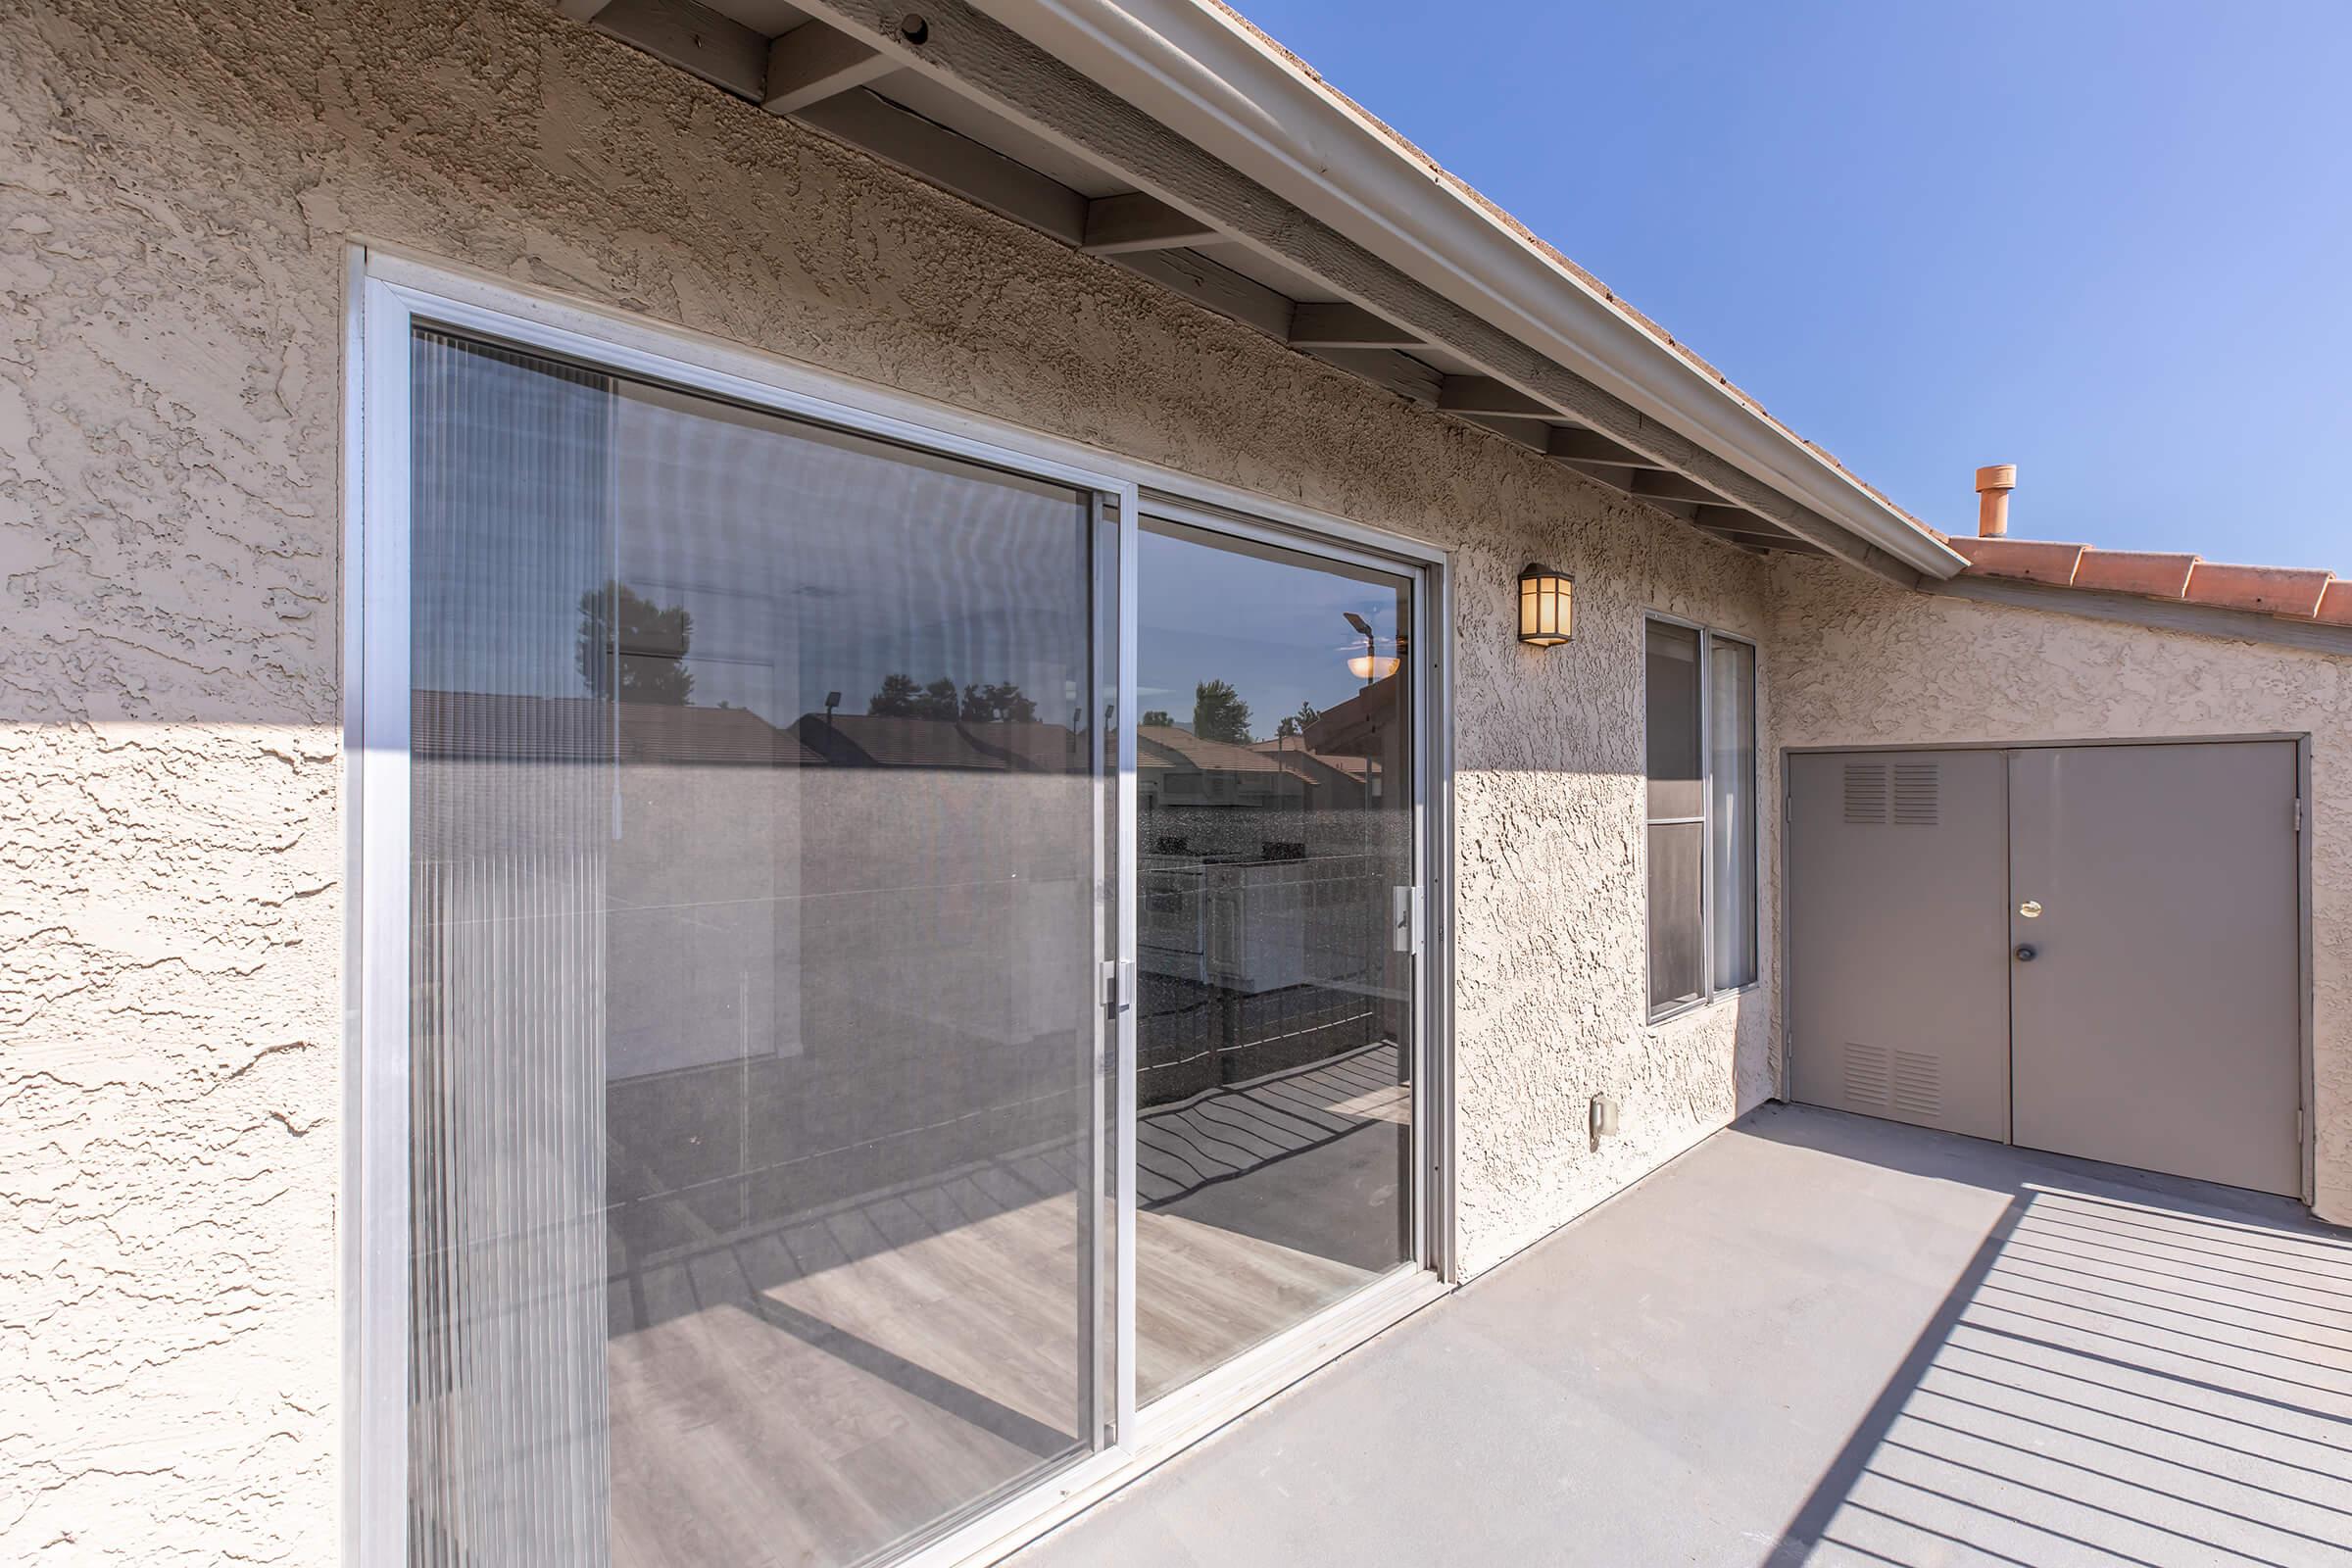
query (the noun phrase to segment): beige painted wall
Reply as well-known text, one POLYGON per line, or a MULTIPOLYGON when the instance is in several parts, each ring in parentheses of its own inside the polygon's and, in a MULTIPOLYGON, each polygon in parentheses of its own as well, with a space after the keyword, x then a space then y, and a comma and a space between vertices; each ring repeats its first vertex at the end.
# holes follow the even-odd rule
POLYGON ((1767 631, 1767 569, 1478 431, 1425 414, 1103 265, 956 202, 518 0, 398 5, 53 0, 0 17, 0 1031, 1 1475, 25 1503, 0 1516, 0 1558, 329 1561, 336 1542, 342 890, 339 633, 342 277, 348 241, 360 234, 1445 545, 1457 550, 1460 1221, 1464 1260, 1481 1269, 1713 1130, 1768 1092, 1769 999, 1759 990, 1653 1030, 1642 1025, 1640 612, 1651 606, 1756 637, 1767 631), (1511 641, 1511 578, 1533 557, 1578 573, 1579 640, 1545 655, 1511 641), (1623 1136, 1589 1152, 1585 1102, 1604 1089, 1624 1099, 1623 1136))
POLYGON ((2315 1031, 2316 1212, 2337 1223, 2352 1223, 2352 659, 1899 590, 1793 560, 1783 566, 1773 641, 1778 745, 1795 747, 2294 733, 2312 736, 2309 831, 2312 860, 2315 1031))

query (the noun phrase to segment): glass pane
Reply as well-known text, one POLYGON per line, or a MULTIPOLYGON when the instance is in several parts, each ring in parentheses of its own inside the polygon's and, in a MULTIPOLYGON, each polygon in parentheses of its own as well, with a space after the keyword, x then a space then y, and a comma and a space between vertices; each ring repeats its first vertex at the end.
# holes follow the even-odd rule
POLYGON ((1414 882, 1410 666, 1399 658, 1412 620, 1407 581, 1154 523, 1141 540, 1138 755, 1141 1004, 1138 1020, 1138 1391, 1147 1401, 1316 1312, 1410 1258, 1412 975, 1396 924, 1396 898, 1414 882))
POLYGON ((860 1561, 1017 1485, 1085 1446, 1091 1423, 1097 1031, 1089 497, 1062 489, 426 331, 414 344, 414 1051, 410 1559, 419 1565, 860 1561))
POLYGON ((1756 979, 1756 751, 1753 649, 1744 643, 1713 638, 1708 656, 1710 811, 1714 987, 1727 990, 1746 985, 1756 979))
POLYGON ((1700 912, 1703 825, 1694 822, 1651 825, 1647 828, 1649 1001, 1652 1011, 1700 999, 1705 987, 1700 912))
POLYGON ((1701 780, 1698 633, 1692 629, 1657 621, 1646 622, 1645 682, 1648 809, 1649 819, 1696 819, 1704 807, 1701 780))

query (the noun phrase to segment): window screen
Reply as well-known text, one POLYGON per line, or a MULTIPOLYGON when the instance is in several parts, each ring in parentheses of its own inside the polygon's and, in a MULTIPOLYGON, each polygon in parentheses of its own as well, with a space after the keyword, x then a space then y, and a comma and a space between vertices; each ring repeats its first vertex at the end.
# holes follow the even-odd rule
POLYGON ((1753 982, 1757 978, 1755 653, 1751 645, 1672 623, 1651 620, 1645 632, 1646 827, 1649 1008, 1653 1016, 1753 982))
POLYGON ((1701 737, 1700 633, 1694 629, 1654 621, 1647 625, 1645 664, 1646 720, 1649 1002, 1653 1013, 1701 998, 1707 987, 1702 907, 1705 814, 1701 737))
POLYGON ((1708 710, 1709 886, 1711 891, 1712 981, 1716 990, 1738 989, 1756 980, 1756 742, 1753 648, 1741 642, 1710 637, 1707 656, 1708 710))

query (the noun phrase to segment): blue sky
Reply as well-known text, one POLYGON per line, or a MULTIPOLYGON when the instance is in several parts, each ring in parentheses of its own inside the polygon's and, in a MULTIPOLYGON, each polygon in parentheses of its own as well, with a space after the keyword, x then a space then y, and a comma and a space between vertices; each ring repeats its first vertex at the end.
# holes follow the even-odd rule
POLYGON ((1720 367, 1778 415, 1934 525, 1974 532, 1973 468, 1996 461, 2021 465, 2012 534, 2352 570, 2352 0, 1617 0, 1444 7, 1417 0, 1240 0, 1252 20, 1720 367))

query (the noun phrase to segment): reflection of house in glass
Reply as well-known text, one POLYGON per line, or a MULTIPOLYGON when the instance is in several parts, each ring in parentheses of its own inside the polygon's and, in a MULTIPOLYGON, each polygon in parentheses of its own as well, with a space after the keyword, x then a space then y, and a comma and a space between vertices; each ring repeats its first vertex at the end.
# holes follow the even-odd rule
POLYGON ((1382 782, 1402 764, 1404 741, 1392 679, 1375 684, 1309 725, 1303 735, 1245 744, 1203 739, 1175 726, 1144 726, 1137 733, 1138 840, 1141 861, 1140 957, 1144 988, 1138 1067, 1140 1102, 1147 1107, 1399 1037, 1397 1010, 1409 998, 1409 976, 1391 939, 1393 888, 1408 874, 1412 848, 1409 803, 1385 798, 1382 782))
POLYGON ((1094 867, 1073 836, 1035 828, 1092 810, 1089 738, 1059 724, 810 713, 780 729, 747 709, 420 690, 412 709, 420 841, 444 851, 417 870, 419 900, 455 907, 497 856, 534 858, 565 906, 599 912, 580 961, 608 975, 597 1067, 606 1087, 612 1236, 623 1255, 773 1221, 889 1184, 925 1179, 1003 1152, 1067 1140, 1094 1042, 1085 974, 1064 963, 1046 984, 1034 949, 1086 943, 1092 928, 1094 867), (1066 864, 1042 864, 1039 844, 1069 845, 1066 864), (575 781, 551 790, 550 767, 577 762, 575 781), (962 1064, 943 1082, 937 1063, 962 1064))

